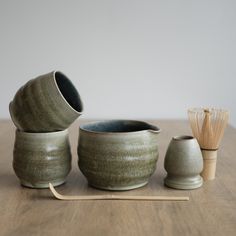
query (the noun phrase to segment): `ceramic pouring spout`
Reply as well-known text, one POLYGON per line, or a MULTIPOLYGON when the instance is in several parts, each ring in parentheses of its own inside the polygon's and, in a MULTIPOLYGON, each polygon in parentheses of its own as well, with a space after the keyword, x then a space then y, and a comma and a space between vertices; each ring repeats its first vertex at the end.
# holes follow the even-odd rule
POLYGON ((159 134, 161 131, 162 130, 158 127, 154 125, 149 124, 149 128, 147 130, 150 132, 155 134, 159 134))

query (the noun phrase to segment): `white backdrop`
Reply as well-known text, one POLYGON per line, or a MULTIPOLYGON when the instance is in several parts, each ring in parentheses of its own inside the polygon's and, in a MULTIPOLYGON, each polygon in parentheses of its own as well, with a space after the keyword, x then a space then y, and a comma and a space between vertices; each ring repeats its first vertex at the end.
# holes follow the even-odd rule
POLYGON ((64 72, 73 82, 78 89, 83 99, 85 109, 83 118, 128 118, 132 119, 187 118, 186 111, 188 107, 201 106, 212 106, 226 108, 231 111, 231 123, 236 127, 236 109, 234 103, 236 99, 236 0, 230 0, 162 0, 86 0, 82 1, 56 0, 43 1, 23 0, 0 0, 0 70, 0 118, 9 118, 8 104, 18 88, 28 80, 38 75, 46 73, 55 69, 64 72))

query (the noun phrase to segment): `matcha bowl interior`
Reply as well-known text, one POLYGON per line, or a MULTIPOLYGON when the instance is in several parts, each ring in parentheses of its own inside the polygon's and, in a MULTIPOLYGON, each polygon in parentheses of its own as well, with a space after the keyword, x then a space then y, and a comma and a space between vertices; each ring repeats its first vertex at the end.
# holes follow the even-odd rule
POLYGON ((110 120, 81 125, 80 130, 80 135, 78 149, 79 163, 79 168, 87 179, 89 184, 97 188, 109 190, 127 190, 137 188, 146 185, 150 177, 154 172, 156 168, 156 164, 158 157, 158 135, 161 130, 157 127, 141 121, 123 120, 110 120))
POLYGON ((84 131, 98 133, 126 133, 142 131, 150 131, 158 133, 161 132, 159 128, 153 125, 149 124, 145 122, 132 120, 107 120, 109 121, 105 121, 95 122, 83 125, 80 126, 80 129, 84 131))

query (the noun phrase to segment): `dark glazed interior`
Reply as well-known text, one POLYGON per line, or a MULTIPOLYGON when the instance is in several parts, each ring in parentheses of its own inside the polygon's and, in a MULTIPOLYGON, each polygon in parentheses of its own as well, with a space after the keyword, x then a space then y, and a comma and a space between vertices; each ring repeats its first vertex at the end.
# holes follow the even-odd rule
POLYGON ((113 120, 111 121, 105 121, 88 124, 82 125, 79 127, 83 130, 93 132, 113 133, 124 132, 135 132, 145 130, 152 130, 159 131, 159 128, 156 127, 148 124, 144 122, 139 121, 119 120, 113 120))
POLYGON ((191 136, 183 135, 185 136, 178 136, 174 137, 174 140, 188 140, 195 139, 191 136))
POLYGON ((80 96, 78 92, 72 83, 66 76, 59 72, 56 72, 55 75, 56 82, 60 91, 65 99, 73 109, 74 109, 78 112, 82 112, 83 110, 83 105, 80 96))

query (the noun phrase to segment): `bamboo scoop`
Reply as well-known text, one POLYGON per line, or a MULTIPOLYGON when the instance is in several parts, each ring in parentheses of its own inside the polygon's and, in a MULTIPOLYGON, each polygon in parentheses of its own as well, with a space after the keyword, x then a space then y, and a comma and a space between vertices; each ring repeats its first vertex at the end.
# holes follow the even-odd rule
POLYGON ((219 109, 208 109, 194 108, 188 110, 189 119, 193 134, 198 141, 201 148, 203 157, 204 165, 203 170, 201 174, 204 180, 213 180, 215 177, 217 158, 217 151, 224 133, 225 128, 227 124, 229 117, 229 112, 225 110, 219 109))
POLYGON ((189 197, 185 196, 184 197, 164 196, 141 196, 115 195, 103 195, 77 196, 72 196, 62 195, 57 192, 51 183, 49 183, 49 187, 55 198, 59 199, 60 200, 128 200, 147 201, 188 201, 189 199, 189 197))

